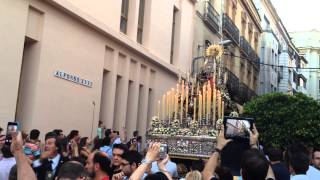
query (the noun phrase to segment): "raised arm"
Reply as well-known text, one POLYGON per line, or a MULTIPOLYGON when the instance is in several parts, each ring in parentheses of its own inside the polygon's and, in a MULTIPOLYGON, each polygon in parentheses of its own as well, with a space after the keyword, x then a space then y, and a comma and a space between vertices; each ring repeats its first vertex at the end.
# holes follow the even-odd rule
POLYGON ((131 174, 130 180, 139 180, 141 179, 148 168, 149 165, 151 165, 151 163, 157 160, 159 156, 160 148, 160 143, 151 143, 149 146, 149 148, 145 158, 141 164, 132 175, 131 174))
POLYGON ((23 147, 22 145, 23 143, 21 133, 20 131, 17 135, 13 135, 12 143, 11 146, 11 150, 16 160, 17 168, 17 179, 22 180, 35 180, 37 179, 33 170, 28 162, 28 160, 25 155, 23 151, 23 147))
POLYGON ((230 140, 225 139, 224 134, 224 129, 223 126, 217 138, 217 145, 214 152, 213 153, 206 164, 204 169, 202 173, 203 174, 203 178, 204 180, 208 180, 214 177, 215 173, 214 173, 218 165, 218 161, 220 154, 222 150, 226 145, 227 144, 233 140, 228 139, 230 140))

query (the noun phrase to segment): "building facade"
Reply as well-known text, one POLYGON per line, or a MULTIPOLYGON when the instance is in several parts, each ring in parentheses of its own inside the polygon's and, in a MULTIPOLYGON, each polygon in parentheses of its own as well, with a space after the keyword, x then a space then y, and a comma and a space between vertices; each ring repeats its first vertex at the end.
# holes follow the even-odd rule
POLYGON ((288 33, 276 11, 270 0, 254 0, 255 4, 258 9, 261 19, 261 23, 263 30, 261 37, 261 49, 260 53, 261 61, 260 67, 259 90, 260 95, 273 92, 282 92, 292 94, 296 92, 306 92, 306 86, 302 84, 306 84, 306 76, 299 70, 300 66, 307 63, 306 60, 300 57, 297 49, 292 42, 288 33))
POLYGON ((290 33, 290 35, 293 39, 293 41, 295 45, 299 50, 300 55, 306 59, 308 63, 306 64, 302 64, 302 67, 311 68, 309 69, 301 69, 301 74, 303 74, 308 78, 307 80, 307 84, 306 86, 307 90, 306 94, 307 94, 312 97, 316 100, 320 101, 320 31, 316 30, 310 30, 312 31, 298 32, 294 32, 290 33))
POLYGON ((194 1, 188 0, 119 0, 103 1, 95 0, 91 1, 83 0, 49 0, 45 1, 35 0, 22 1, 18 0, 2 0, 0 8, 0 42, 1 65, 0 70, 2 86, 0 86, 0 126, 5 127, 8 121, 17 120, 21 125, 22 130, 28 131, 34 128, 40 129, 42 133, 58 128, 67 132, 72 129, 78 129, 83 136, 95 135, 99 119, 109 128, 120 129, 125 126, 130 136, 135 129, 139 130, 141 135, 145 134, 149 121, 154 114, 156 102, 164 92, 175 85, 178 72, 189 72, 192 56, 194 1))
POLYGON ((260 18, 255 6, 251 0, 201 0, 197 2, 196 7, 194 38, 193 55, 193 72, 198 72, 204 60, 203 56, 206 48, 212 44, 216 44, 230 40, 232 42, 224 45, 225 51, 224 55, 222 57, 227 75, 227 87, 231 96, 232 100, 241 105, 252 97, 256 95, 259 75, 259 59, 260 35, 262 30, 260 24, 260 18))
POLYGON ((260 49, 260 37, 262 30, 260 23, 261 20, 257 10, 252 0, 232 0, 228 1, 224 1, 224 7, 222 28, 223 40, 231 40, 233 44, 228 47, 227 54, 223 58, 227 71, 228 76, 227 81, 227 85, 232 99, 239 104, 242 104, 247 101, 257 94, 258 83, 260 67, 259 65, 260 61, 260 57, 258 56, 260 49))
POLYGON ((276 12, 273 6, 269 0, 256 0, 255 3, 260 15, 261 19, 261 24, 263 31, 261 35, 261 45, 260 54, 261 62, 260 66, 259 83, 258 94, 260 95, 272 92, 278 91, 278 76, 279 54, 281 53, 281 49, 279 35, 281 30, 278 25, 278 17, 276 12))

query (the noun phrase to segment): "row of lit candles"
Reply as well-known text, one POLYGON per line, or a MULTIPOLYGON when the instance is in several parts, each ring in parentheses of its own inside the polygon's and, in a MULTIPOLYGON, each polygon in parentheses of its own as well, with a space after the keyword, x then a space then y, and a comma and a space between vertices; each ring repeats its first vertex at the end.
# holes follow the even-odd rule
MULTIPOLYGON (((192 83, 191 90, 191 98, 193 98, 193 120, 197 120, 201 121, 205 117, 207 125, 212 118, 214 124, 217 116, 218 119, 223 118, 224 110, 224 102, 222 98, 222 93, 215 87, 215 82, 211 83, 209 81, 204 84, 201 89, 200 84, 197 84, 196 93, 197 91, 196 97, 194 97, 194 83, 192 83), (198 114, 198 116, 195 115, 198 114)), ((185 83, 184 81, 180 81, 177 85, 176 89, 173 88, 162 96, 162 101, 158 100, 157 114, 159 118, 163 120, 168 118, 169 124, 173 117, 175 119, 180 119, 181 124, 183 118, 188 116, 189 105, 190 101, 189 96, 189 83, 185 83), (181 100, 179 104, 179 95, 181 100), (185 108, 185 111, 182 110, 185 108)))

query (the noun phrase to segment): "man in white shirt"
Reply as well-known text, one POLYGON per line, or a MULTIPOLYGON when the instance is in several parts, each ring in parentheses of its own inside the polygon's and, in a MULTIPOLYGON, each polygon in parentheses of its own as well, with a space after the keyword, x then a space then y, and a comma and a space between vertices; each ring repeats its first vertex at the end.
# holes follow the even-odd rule
POLYGON ((4 145, 1 149, 3 156, 4 157, 0 158, 0 178, 1 180, 5 180, 8 179, 9 175, 11 169, 16 163, 15 159, 10 150, 10 146, 6 145, 4 145))
POLYGON ((312 159, 312 165, 314 166, 309 166, 309 168, 307 172, 307 176, 312 180, 314 179, 318 179, 320 180, 320 149, 316 148, 313 150, 312 159))
POLYGON ((289 170, 292 176, 291 176, 290 180, 313 180, 306 175, 309 168, 309 154, 308 150, 304 145, 300 144, 294 144, 288 147, 287 155, 289 163, 289 170))
POLYGON ((315 167, 319 172, 320 170, 320 148, 314 148, 312 156, 312 161, 313 167, 315 167))
MULTIPOLYGON (((177 167, 176 163, 175 163, 170 160, 169 160, 166 165, 166 168, 167 170, 173 178, 177 178, 178 176, 177 167)), ((152 162, 151 172, 154 173, 160 172, 157 162, 152 162)))

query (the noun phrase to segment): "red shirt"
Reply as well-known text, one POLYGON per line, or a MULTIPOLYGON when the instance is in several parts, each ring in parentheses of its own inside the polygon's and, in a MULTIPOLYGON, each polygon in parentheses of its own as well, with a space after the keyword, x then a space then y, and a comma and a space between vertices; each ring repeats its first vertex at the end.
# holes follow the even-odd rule
POLYGON ((106 176, 101 179, 102 180, 109 180, 109 176, 106 176))

